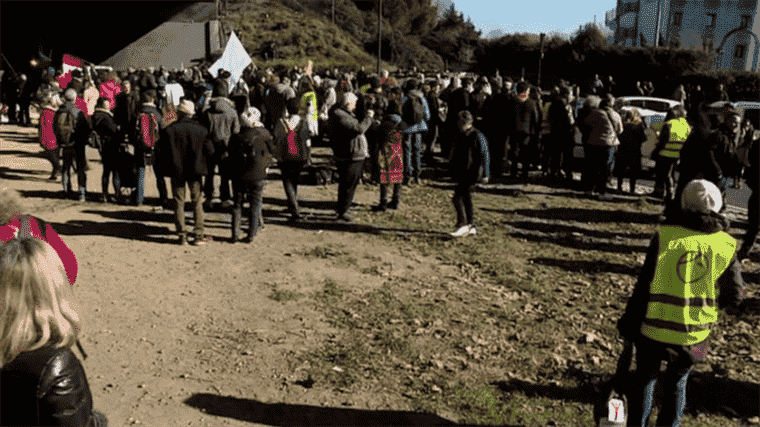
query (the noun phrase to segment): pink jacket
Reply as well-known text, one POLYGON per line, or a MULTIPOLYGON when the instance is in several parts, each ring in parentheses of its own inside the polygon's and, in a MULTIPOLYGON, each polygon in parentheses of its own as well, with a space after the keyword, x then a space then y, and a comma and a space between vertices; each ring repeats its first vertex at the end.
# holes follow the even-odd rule
POLYGON ((56 138, 53 129, 53 122, 56 111, 53 107, 48 106, 43 109, 40 115, 40 144, 46 149, 56 149, 57 145, 56 138))
POLYGON ((115 108, 115 96, 122 92, 121 86, 117 83, 111 80, 105 82, 100 85, 100 97, 104 97, 108 99, 110 104, 109 108, 112 110, 115 108))

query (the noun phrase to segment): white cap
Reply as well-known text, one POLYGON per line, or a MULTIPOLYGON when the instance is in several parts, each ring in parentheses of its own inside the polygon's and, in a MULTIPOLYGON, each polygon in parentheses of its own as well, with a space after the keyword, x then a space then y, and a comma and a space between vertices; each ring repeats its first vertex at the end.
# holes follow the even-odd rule
POLYGON ((681 198, 681 206, 683 211, 688 211, 704 213, 715 212, 719 212, 722 206, 722 197, 720 191, 716 185, 709 181, 702 179, 690 181, 684 189, 681 198))

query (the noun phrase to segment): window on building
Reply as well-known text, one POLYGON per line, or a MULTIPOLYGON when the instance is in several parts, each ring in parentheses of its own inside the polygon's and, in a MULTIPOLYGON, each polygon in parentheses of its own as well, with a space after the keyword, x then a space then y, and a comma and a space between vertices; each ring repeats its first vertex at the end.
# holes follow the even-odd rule
POLYGON ((745 45, 736 45, 735 48, 734 54, 734 58, 735 58, 739 59, 744 58, 746 47, 745 45))
POLYGON ((750 20, 750 16, 748 15, 742 15, 741 18, 740 28, 746 28, 749 26, 750 20))
POLYGON ((683 13, 681 12, 675 12, 674 14, 673 25, 676 26, 681 26, 682 24, 683 13))
POLYGON ((708 20, 707 27, 715 27, 716 24, 717 14, 711 13, 712 14, 707 14, 708 20))

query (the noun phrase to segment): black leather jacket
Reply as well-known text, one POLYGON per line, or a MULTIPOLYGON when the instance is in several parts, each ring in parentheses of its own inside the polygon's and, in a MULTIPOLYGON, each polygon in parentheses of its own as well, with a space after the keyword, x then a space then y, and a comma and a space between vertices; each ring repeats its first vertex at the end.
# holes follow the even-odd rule
POLYGON ((101 414, 93 413, 92 397, 83 367, 70 348, 57 348, 46 346, 36 350, 22 353, 0 370, 0 425, 45 425, 101 427, 108 423, 101 414))

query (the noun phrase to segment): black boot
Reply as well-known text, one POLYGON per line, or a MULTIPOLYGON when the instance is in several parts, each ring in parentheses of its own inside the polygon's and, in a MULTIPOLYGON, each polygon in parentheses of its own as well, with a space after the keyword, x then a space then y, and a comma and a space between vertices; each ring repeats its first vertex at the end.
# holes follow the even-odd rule
POLYGON ((387 200, 388 184, 380 184, 380 191, 379 204, 371 209, 374 212, 385 212, 387 208, 387 200))
POLYGON ((393 184, 393 192, 391 201, 389 205, 388 206, 389 209, 394 210, 398 209, 400 202, 400 193, 401 185, 397 184, 393 184))

